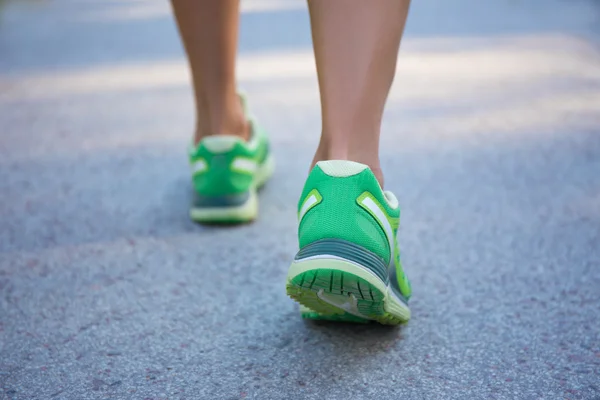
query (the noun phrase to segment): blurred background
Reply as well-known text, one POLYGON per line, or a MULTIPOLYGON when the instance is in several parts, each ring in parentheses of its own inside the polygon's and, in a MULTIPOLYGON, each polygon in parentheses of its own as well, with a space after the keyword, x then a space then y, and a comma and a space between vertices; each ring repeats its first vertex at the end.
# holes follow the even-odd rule
POLYGON ((600 397, 600 71, 600 2, 596 0, 425 0, 413 1, 384 123, 382 157, 387 186, 398 194, 403 211, 400 238, 405 267, 415 290, 412 321, 403 329, 304 323, 284 291, 285 272, 297 246, 295 206, 320 132, 318 93, 306 3, 298 0, 242 0, 238 70, 240 85, 249 95, 252 107, 270 133, 279 169, 261 195, 261 215, 257 223, 233 229, 203 228, 187 220, 191 188, 186 153, 195 121, 187 66, 168 2, 155 0, 1 0, 0 5, 0 399, 316 398, 548 398, 591 399, 600 397))

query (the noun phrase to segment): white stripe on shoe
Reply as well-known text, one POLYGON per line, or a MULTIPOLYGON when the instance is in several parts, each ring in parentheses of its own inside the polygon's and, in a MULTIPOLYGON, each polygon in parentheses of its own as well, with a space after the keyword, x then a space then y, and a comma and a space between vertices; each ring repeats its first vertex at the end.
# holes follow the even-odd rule
POLYGON ((317 199, 315 195, 313 194, 304 202, 298 216, 298 220, 301 221, 304 216, 309 209, 317 203, 317 199))
POLYGON ((315 188, 309 192, 302 205, 298 214, 298 221, 301 222, 306 213, 311 209, 322 201, 322 197, 319 192, 315 188))
POLYGON ((242 157, 236 157, 232 164, 232 169, 238 172, 253 174, 258 170, 258 163, 251 159, 242 157))
POLYGON ((204 172, 208 169, 208 166, 205 160, 201 158, 195 161, 191 164, 192 174, 193 175, 204 172))
POLYGON ((389 244, 391 256, 390 260, 394 260, 394 253, 395 249, 394 236, 393 230, 390 224, 385 212, 377 203, 367 196, 361 201, 361 205, 368 209, 376 219, 383 229, 386 235, 389 244))

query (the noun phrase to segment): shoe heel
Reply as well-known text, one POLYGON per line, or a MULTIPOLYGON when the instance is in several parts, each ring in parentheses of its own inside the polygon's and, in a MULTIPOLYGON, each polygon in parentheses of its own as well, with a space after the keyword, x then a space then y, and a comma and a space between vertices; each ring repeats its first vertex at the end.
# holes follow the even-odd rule
POLYGON ((392 298, 389 294, 387 268, 381 259, 367 250, 350 242, 334 239, 323 239, 306 246, 299 251, 289 270, 286 288, 287 295, 302 305, 326 317, 335 317, 349 314, 354 317, 369 320, 374 320, 383 324, 396 325, 410 319, 410 311, 392 298))
POLYGON ((229 224, 233 224, 249 222, 255 219, 258 214, 258 204, 256 191, 252 189, 242 196, 239 196, 232 202, 232 196, 223 196, 215 198, 197 199, 194 205, 190 210, 190 218, 194 221, 202 223, 229 224))
POLYGON ((314 242, 302 248, 295 256, 295 261, 300 262, 305 259, 317 257, 326 258, 339 258, 358 265, 370 272, 380 279, 386 286, 389 281, 388 267, 380 257, 359 245, 342 239, 323 239, 314 242))
POLYGON ((386 285, 377 277, 362 267, 350 261, 325 255, 294 261, 290 269, 286 290, 289 296, 301 304, 325 316, 343 315, 347 313, 359 318, 372 320, 385 314, 384 303, 387 291, 386 285))

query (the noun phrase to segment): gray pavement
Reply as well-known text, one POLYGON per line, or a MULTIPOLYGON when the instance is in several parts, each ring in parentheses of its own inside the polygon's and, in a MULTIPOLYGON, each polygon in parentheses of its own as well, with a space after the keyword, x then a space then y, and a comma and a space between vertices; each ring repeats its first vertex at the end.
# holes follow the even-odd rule
POLYGON ((305 3, 291 0, 249 1, 243 5, 239 76, 256 112, 271 133, 279 167, 262 194, 260 220, 235 229, 196 226, 186 218, 190 192, 186 153, 193 117, 186 65, 166 1, 57 0, 0 2, 0 399, 600 399, 600 1, 419 0, 413 4, 385 122, 382 157, 387 186, 397 193, 404 211, 400 236, 406 270, 414 283, 413 320, 403 328, 304 323, 284 291, 285 272, 296 249, 295 205, 320 131, 319 106, 305 3))

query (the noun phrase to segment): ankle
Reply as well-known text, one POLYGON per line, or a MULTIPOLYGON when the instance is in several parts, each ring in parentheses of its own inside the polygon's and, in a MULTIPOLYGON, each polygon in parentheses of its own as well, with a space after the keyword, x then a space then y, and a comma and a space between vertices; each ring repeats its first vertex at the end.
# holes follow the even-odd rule
POLYGON ((249 139, 251 132, 250 124, 246 117, 244 110, 237 94, 232 100, 226 101, 216 101, 202 108, 197 110, 197 121, 194 140, 196 144, 205 137, 213 135, 230 135, 237 136, 245 140, 249 139))
POLYGON ((226 122, 211 125, 210 127, 198 124, 195 131, 194 138, 195 145, 197 144, 206 137, 217 135, 228 135, 237 136, 245 141, 249 140, 251 131, 249 122, 245 120, 236 123, 226 122))

